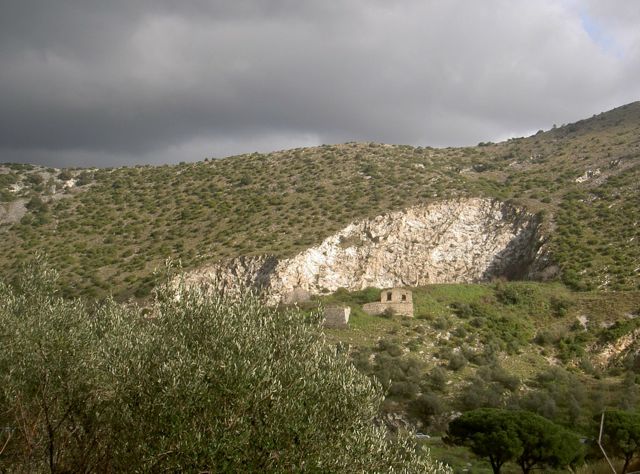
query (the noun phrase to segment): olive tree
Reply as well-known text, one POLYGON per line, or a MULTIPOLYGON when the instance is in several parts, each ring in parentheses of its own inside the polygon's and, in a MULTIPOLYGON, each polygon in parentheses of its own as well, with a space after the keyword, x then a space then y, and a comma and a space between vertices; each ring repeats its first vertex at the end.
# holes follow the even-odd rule
POLYGON ((374 423, 383 395, 380 387, 358 372, 344 355, 323 339, 317 315, 308 318, 296 311, 276 311, 249 294, 239 297, 183 291, 179 295, 167 289, 159 292, 151 311, 110 301, 90 303, 56 297, 54 272, 37 266, 24 274, 16 289, 0 283, 0 437, 0 470, 20 472, 293 472, 450 472, 418 450, 409 435, 392 435, 374 423))

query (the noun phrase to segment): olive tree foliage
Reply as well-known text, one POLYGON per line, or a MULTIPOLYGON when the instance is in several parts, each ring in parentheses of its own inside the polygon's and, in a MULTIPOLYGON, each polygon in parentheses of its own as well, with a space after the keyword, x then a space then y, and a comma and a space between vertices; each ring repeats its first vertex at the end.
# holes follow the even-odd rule
POLYGON ((518 464, 524 474, 534 469, 548 467, 558 468, 574 465, 583 459, 583 450, 576 435, 540 416, 530 412, 488 408, 468 411, 450 423, 448 437, 451 442, 467 446, 478 456, 488 458, 495 474, 499 473, 506 462, 512 461, 518 464))
POLYGON ((624 460, 624 464, 622 474, 626 473, 630 463, 636 454, 640 454, 640 414, 621 410, 607 410, 604 415, 603 434, 603 444, 606 450, 609 454, 620 458, 624 460))
POLYGON ((0 284, 0 472, 287 472, 449 472, 447 468, 429 459, 425 452, 420 453, 408 435, 393 436, 373 423, 384 396, 380 389, 323 339, 317 317, 305 322, 300 312, 271 310, 249 295, 239 298, 182 291, 179 298, 170 289, 160 291, 151 312, 109 301, 91 304, 78 300, 65 300, 55 295, 55 273, 36 262, 22 277, 15 288, 0 284))

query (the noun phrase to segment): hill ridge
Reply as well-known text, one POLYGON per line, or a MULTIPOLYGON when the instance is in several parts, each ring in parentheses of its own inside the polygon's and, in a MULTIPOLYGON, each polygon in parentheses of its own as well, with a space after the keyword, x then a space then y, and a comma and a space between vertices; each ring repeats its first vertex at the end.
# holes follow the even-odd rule
POLYGON ((207 263, 242 255, 274 254, 279 257, 291 256, 320 242, 355 220, 442 200, 475 197, 495 198, 542 215, 544 233, 550 236, 548 249, 566 284, 579 289, 637 289, 640 282, 638 187, 640 180, 640 101, 587 119, 524 138, 514 138, 498 144, 482 143, 475 147, 439 148, 356 143, 292 149, 266 154, 254 153, 222 159, 172 165, 100 169, 55 170, 25 165, 3 165, 0 170, 0 205, 5 211, 20 200, 26 207, 25 214, 0 226, 0 270, 10 275, 37 250, 48 254, 52 264, 60 269, 66 295, 103 295, 112 292, 121 299, 146 296, 156 280, 152 272, 168 258, 180 260, 187 270, 207 263))

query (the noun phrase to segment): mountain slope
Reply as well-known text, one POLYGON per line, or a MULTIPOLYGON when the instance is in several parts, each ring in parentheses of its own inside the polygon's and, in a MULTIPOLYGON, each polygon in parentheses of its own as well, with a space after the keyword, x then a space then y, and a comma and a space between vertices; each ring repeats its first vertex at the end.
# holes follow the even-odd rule
POLYGON ((636 102, 582 121, 528 137, 474 147, 440 149, 391 145, 351 143, 262 154, 252 154, 180 165, 89 170, 57 170, 21 165, 3 166, 0 175, 2 207, 0 214, 0 271, 10 275, 37 250, 47 253, 52 264, 60 270, 66 295, 115 293, 117 297, 145 296, 154 283, 153 269, 161 267, 166 258, 179 259, 187 270, 232 256, 269 254, 285 258, 316 244, 354 221, 436 201, 466 197, 489 197, 511 202, 541 216, 550 260, 566 283, 575 288, 628 290, 640 288, 640 207, 638 187, 640 182, 640 103, 636 102))

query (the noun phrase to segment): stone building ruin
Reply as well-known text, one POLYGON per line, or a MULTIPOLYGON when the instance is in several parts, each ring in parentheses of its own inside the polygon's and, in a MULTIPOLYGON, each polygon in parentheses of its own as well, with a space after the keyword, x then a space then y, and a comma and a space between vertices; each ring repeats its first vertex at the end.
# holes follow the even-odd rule
POLYGON ((299 303, 304 303, 310 301, 311 295, 308 291, 304 289, 299 287, 295 287, 289 292, 285 293, 282 297, 282 304, 289 305, 299 303))
POLYGON ((333 306, 325 308, 324 315, 324 327, 331 328, 335 328, 344 329, 349 327, 348 323, 350 315, 351 307, 333 306))
POLYGON ((380 315, 390 310, 392 314, 413 317, 414 313, 412 297, 412 291, 402 288, 392 288, 381 291, 380 300, 379 302, 375 302, 367 303, 363 306, 363 310, 370 315, 380 315))

